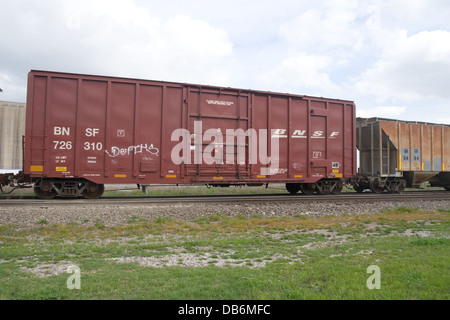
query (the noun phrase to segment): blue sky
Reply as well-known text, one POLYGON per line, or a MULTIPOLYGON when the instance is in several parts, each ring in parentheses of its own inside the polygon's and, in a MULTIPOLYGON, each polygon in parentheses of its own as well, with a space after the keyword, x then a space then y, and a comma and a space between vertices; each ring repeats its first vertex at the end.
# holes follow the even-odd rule
POLYGON ((373 116, 450 124, 450 0, 388 0, 296 1, 286 0, 230 1, 194 0, 187 1, 105 0, 3 0, 0 9, 0 28, 2 35, 0 55, 0 100, 25 102, 27 73, 32 69, 128 77, 293 93, 356 101, 358 116, 367 117, 373 116))

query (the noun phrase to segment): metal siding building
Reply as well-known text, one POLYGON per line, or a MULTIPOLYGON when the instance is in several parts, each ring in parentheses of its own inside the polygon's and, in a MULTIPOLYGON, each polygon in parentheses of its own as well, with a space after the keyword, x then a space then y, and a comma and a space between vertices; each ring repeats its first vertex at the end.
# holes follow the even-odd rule
POLYGON ((0 101, 0 170, 17 170, 22 169, 23 163, 22 138, 25 134, 25 128, 26 104, 24 103, 9 102, 5 101, 0 101))

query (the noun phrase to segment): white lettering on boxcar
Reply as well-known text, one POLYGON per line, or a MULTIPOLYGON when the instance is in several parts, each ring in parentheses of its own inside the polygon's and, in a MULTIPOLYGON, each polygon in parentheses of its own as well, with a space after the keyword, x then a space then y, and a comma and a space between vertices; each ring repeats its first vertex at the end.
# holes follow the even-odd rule
POLYGON ((230 106, 234 104, 234 102, 225 101, 213 100, 206 100, 207 103, 211 105, 219 105, 230 106))
POLYGON ((288 130, 284 129, 275 129, 274 134, 273 133, 272 138, 287 138, 286 131, 288 130))
POLYGON ((54 130, 54 135, 57 136, 64 135, 69 136, 70 134, 70 127, 56 127, 55 125, 54 130))
POLYGON ((312 134, 311 138, 326 138, 324 137, 323 136, 324 132, 322 131, 316 131, 312 134))
POLYGON ((71 150, 73 146, 72 143, 72 141, 53 141, 54 146, 54 150, 71 150))
POLYGON ((339 134, 339 132, 333 132, 330 134, 330 138, 336 138, 339 134))
POLYGON ((292 138, 306 138, 306 130, 295 130, 292 135, 292 138))
POLYGON ((124 156, 132 154, 141 154, 145 152, 157 156, 159 156, 159 149, 157 148, 152 144, 142 144, 138 145, 122 148, 116 146, 113 146, 110 151, 106 150, 105 149, 106 154, 112 158, 114 158, 120 156, 124 156))
POLYGON ((94 137, 99 134, 100 130, 101 129, 95 128, 87 128, 85 132, 85 135, 89 137, 94 137))

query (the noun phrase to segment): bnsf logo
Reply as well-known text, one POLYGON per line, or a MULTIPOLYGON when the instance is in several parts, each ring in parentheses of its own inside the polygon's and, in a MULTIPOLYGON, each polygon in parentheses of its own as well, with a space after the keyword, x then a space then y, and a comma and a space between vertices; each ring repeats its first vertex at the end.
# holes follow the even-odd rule
MULTIPOLYGON (((288 137, 286 129, 275 129, 272 138, 286 138, 288 137)), ((302 138, 306 139, 307 137, 307 131, 305 130, 294 130, 291 136, 291 138, 302 138)), ((325 134, 324 131, 313 131, 310 138, 325 138, 325 134)), ((335 131, 330 134, 329 138, 335 138, 341 133, 336 131, 335 131)))

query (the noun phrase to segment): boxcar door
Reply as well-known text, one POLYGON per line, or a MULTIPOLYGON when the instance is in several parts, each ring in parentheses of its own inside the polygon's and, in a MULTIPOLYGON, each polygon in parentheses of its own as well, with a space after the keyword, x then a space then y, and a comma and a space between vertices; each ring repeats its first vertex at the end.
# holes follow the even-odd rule
POLYGON ((193 180, 223 182, 244 179, 249 176, 250 168, 248 157, 248 139, 244 137, 249 127, 249 96, 238 91, 216 88, 203 88, 194 86, 187 89, 188 112, 187 113, 188 129, 191 134, 191 161, 186 166, 186 175, 197 177, 193 180))
POLYGON ((328 116, 327 102, 311 100, 310 103, 310 113, 309 126, 310 130, 309 135, 310 142, 309 147, 309 153, 311 166, 309 175, 318 178, 326 177, 331 163, 328 159, 327 144, 327 136, 328 132, 327 128, 328 116))

